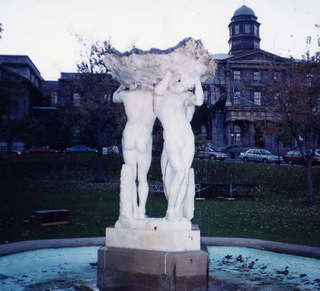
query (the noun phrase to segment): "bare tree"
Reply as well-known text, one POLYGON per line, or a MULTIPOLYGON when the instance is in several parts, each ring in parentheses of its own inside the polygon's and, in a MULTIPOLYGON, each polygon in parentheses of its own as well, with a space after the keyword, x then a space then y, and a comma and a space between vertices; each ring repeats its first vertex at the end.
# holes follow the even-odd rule
POLYGON ((312 175, 312 164, 316 148, 319 147, 320 127, 320 54, 318 53, 311 57, 308 53, 303 60, 297 61, 293 59, 287 71, 286 81, 282 82, 278 82, 278 85, 274 85, 270 88, 277 97, 274 101, 273 106, 271 107, 277 118, 272 128, 275 129, 283 136, 289 133, 294 140, 304 160, 304 164, 306 173, 307 187, 307 199, 310 204, 315 204, 315 196, 312 175))
POLYGON ((3 28, 2 23, 0 23, 0 40, 2 38, 3 28))
POLYGON ((81 60, 77 65, 78 72, 77 77, 74 81, 74 87, 81 97, 81 101, 75 107, 75 112, 78 117, 78 121, 82 130, 87 132, 92 138, 98 149, 96 174, 95 181, 100 182, 105 181, 105 175, 103 166, 102 151, 102 147, 111 140, 119 139, 121 130, 124 124, 123 109, 121 105, 112 103, 112 98, 113 92, 118 88, 118 83, 112 78, 104 64, 103 59, 106 51, 112 47, 109 41, 98 42, 100 41, 90 42, 80 39, 82 45, 81 60))

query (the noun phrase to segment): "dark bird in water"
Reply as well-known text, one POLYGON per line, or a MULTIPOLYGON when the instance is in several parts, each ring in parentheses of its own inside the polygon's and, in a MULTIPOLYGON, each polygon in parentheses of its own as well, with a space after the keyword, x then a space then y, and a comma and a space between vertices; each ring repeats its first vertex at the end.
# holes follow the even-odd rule
POLYGON ((289 273, 288 267, 287 265, 283 271, 278 271, 277 269, 276 273, 279 274, 288 275, 289 273))

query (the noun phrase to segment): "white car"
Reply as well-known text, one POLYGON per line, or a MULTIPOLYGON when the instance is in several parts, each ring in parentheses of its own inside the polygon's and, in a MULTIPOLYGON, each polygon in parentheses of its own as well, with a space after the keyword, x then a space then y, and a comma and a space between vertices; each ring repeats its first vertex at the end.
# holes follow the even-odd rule
POLYGON ((277 155, 273 155, 270 151, 263 149, 248 149, 248 150, 242 153, 240 153, 240 159, 245 162, 252 161, 267 163, 279 163, 283 162, 283 158, 282 157, 277 155))
POLYGON ((220 152, 211 147, 205 146, 201 146, 197 148, 196 156, 199 158, 208 158, 214 160, 220 160, 220 161, 224 160, 228 158, 228 155, 222 152, 220 152))

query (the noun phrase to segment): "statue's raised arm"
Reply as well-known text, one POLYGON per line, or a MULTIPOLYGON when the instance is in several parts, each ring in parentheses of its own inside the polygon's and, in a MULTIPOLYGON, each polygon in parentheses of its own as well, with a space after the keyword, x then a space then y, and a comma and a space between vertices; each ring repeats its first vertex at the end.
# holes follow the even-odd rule
POLYGON ((193 96, 194 97, 192 101, 192 103, 196 106, 201 106, 203 104, 204 100, 204 95, 200 79, 200 75, 198 78, 198 75, 195 79, 195 92, 193 96))
POLYGON ((172 76, 173 75, 171 71, 167 71, 164 77, 155 87, 154 91, 156 95, 163 95, 166 90, 168 89, 170 80, 171 80, 172 76))
POLYGON ((113 102, 118 103, 124 102, 123 101, 123 95, 126 88, 125 86, 121 84, 117 90, 113 93, 113 102))

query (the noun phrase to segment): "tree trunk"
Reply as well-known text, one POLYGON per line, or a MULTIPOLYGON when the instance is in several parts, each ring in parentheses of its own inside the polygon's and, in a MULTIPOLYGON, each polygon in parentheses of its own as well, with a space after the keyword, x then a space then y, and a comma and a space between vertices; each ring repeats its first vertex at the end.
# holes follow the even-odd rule
POLYGON ((101 143, 99 143, 98 148, 98 152, 96 158, 96 173, 94 181, 98 183, 102 183, 105 182, 105 171, 103 165, 103 160, 102 147, 101 143))
POLYGON ((14 163, 14 153, 12 152, 13 148, 13 129, 14 131, 13 121, 9 119, 8 122, 8 127, 7 146, 7 160, 8 164, 7 171, 7 175, 9 180, 13 180, 15 176, 14 173, 13 165, 14 163))
POLYGON ((315 198, 313 182, 312 171, 312 158, 310 158, 306 161, 305 165, 307 184, 307 199, 309 204, 314 205, 315 203, 315 198))

